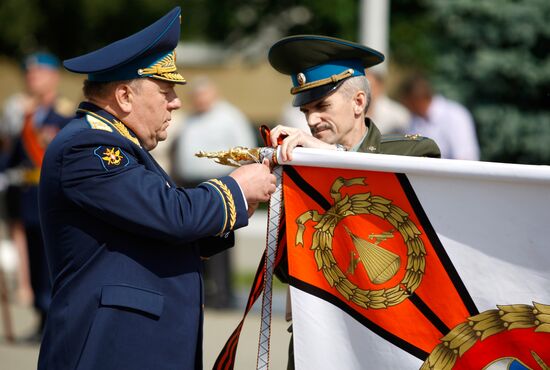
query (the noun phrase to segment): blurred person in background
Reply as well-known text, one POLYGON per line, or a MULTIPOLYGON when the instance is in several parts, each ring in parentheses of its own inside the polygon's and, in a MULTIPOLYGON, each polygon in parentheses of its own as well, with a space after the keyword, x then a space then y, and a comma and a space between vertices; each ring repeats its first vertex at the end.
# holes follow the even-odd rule
POLYGON ((45 52, 37 52, 26 57, 22 64, 24 74, 25 90, 14 94, 7 98, 2 108, 2 115, 0 119, 0 153, 3 159, 2 163, 4 168, 15 143, 20 136, 24 125, 25 116, 29 114, 34 115, 35 124, 39 126, 42 121, 49 120, 51 115, 69 116, 73 114, 74 104, 66 98, 58 95, 58 88, 60 80, 59 61, 55 55, 45 52))
POLYGON ((2 146, 6 157, 5 171, 17 171, 21 174, 19 182, 10 184, 6 193, 8 226, 11 238, 19 251, 20 261, 18 295, 23 302, 32 301, 39 318, 38 328, 28 339, 32 341, 40 341, 50 302, 51 286, 39 220, 38 203, 38 181, 43 157, 46 148, 56 134, 69 120, 68 116, 72 105, 69 101, 58 97, 59 72, 60 62, 54 54, 40 52, 28 56, 23 63, 25 74, 25 92, 16 94, 9 98, 5 105, 1 125, 2 146), (32 293, 28 291, 29 281, 32 293))
POLYGON ((300 111, 299 107, 293 106, 291 102, 289 102, 283 106, 282 110, 281 115, 278 122, 285 126, 297 128, 305 132, 309 132, 309 127, 306 119, 304 114, 300 111))
POLYGON ((371 92, 371 104, 366 115, 371 118, 376 124, 382 135, 389 134, 404 134, 408 132, 411 117, 410 113, 406 107, 389 97, 386 93, 386 73, 379 69, 373 68, 368 70, 366 76, 369 81, 371 92))
POLYGON ((428 79, 421 74, 413 74, 404 80, 399 89, 400 100, 410 111, 412 115, 408 134, 418 134, 429 137, 436 141, 441 150, 441 157, 449 159, 480 160, 480 151, 475 126, 471 113, 463 105, 442 96, 434 94, 432 87, 428 79))
MULTIPOLYGON (((241 111, 220 96, 219 90, 215 83, 205 76, 200 76, 190 83, 189 101, 190 105, 190 114, 185 118, 175 143, 173 163, 173 174, 179 183, 186 187, 193 187, 209 178, 225 176, 231 171, 230 167, 224 166, 196 157, 195 153, 202 151, 215 151, 226 150, 236 146, 242 146, 250 148, 258 146, 252 125, 241 111)), ((232 274, 230 250, 226 250, 204 261, 204 271, 205 303, 207 307, 218 308, 231 308, 234 304, 234 294, 231 279, 232 274)))

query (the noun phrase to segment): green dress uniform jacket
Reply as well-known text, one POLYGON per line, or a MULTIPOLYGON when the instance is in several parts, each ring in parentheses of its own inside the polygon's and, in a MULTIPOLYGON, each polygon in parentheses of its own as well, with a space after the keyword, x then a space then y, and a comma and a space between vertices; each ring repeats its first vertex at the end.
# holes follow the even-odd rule
POLYGON ((438 146, 433 140, 419 135, 382 135, 372 120, 366 117, 365 124, 368 129, 367 135, 357 150, 357 152, 374 153, 411 156, 416 156, 440 158, 441 154, 438 146))

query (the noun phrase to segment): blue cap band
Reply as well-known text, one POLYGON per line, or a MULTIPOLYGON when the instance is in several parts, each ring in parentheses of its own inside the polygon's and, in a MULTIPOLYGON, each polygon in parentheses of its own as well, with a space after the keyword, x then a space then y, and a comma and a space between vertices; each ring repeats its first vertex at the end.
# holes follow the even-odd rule
MULTIPOLYGON (((305 77, 305 83, 316 82, 314 81, 322 80, 341 73, 349 69, 353 69, 354 72, 352 76, 365 76, 364 67, 362 61, 358 59, 348 59, 346 60, 332 60, 328 63, 323 64, 311 67, 301 72, 305 77)), ((301 86, 298 82, 297 75, 293 74, 291 77, 294 87, 301 86)))

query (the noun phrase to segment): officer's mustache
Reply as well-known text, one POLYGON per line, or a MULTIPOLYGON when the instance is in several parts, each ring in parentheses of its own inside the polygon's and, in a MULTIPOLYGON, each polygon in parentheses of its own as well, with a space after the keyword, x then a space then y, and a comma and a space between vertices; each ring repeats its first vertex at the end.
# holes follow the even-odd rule
POLYGON ((330 125, 322 123, 320 124, 319 124, 314 127, 310 127, 310 130, 312 134, 313 135, 317 134, 317 133, 330 128, 330 125))

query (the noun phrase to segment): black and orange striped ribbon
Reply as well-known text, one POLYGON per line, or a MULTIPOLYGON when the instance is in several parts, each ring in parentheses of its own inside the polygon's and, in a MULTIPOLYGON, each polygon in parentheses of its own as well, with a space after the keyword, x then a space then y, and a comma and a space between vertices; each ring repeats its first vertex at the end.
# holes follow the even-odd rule
POLYGON ((39 168, 41 167, 43 158, 45 153, 45 149, 39 140, 38 135, 34 127, 32 114, 26 114, 25 117, 21 136, 23 145, 26 153, 29 158, 35 167, 39 168))
MULTIPOLYGON (((242 328, 247 315, 252 308, 264 289, 265 276, 266 270, 266 264, 267 248, 261 259, 254 278, 242 319, 226 342, 226 343, 220 352, 213 367, 216 370, 231 370, 234 368, 238 343, 242 328)), ((286 249, 286 237, 284 217, 282 216, 279 231, 278 246, 275 261, 275 266, 278 266, 283 256, 286 249)))

